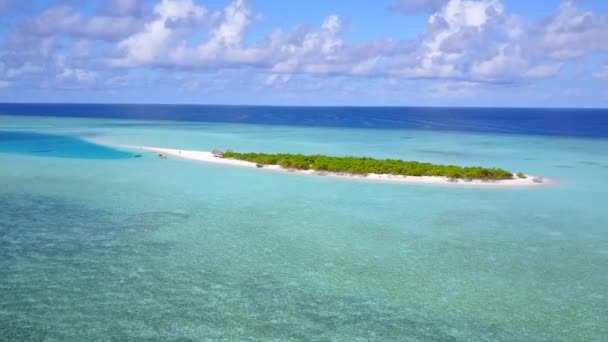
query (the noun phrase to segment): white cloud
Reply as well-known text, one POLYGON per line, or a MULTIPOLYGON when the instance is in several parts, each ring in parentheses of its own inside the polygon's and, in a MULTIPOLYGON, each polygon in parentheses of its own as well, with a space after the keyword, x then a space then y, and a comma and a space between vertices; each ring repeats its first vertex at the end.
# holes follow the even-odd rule
POLYGON ((426 29, 410 54, 401 56, 392 72, 395 76, 418 78, 466 78, 468 66, 472 59, 476 57, 481 48, 487 50, 488 46, 484 46, 485 42, 489 44, 495 38, 508 36, 514 29, 508 29, 508 25, 515 21, 503 14, 504 7, 498 0, 484 1, 471 1, 451 0, 438 12, 429 17, 426 29))
POLYGON ((92 71, 79 68, 65 68, 61 73, 56 76, 57 79, 61 81, 70 81, 87 82, 91 82, 96 80, 98 76, 97 72, 92 71))
POLYGON ((217 26, 212 29, 207 38, 195 48, 195 63, 213 63, 222 64, 221 61, 227 64, 238 63, 250 64, 258 62, 259 54, 256 50, 243 48, 243 42, 247 30, 251 22, 251 13, 248 2, 242 0, 235 0, 225 8, 222 19, 217 26))
POLYGON ((589 11, 586 11, 577 6, 575 2, 569 1, 565 1, 559 7, 555 13, 544 20, 535 34, 541 37, 539 44, 547 56, 554 59, 565 60, 581 57, 589 53, 600 52, 608 52, 608 15, 601 16, 589 11))
POLYGON ((82 28, 82 17, 69 6, 65 5, 60 5, 47 9, 37 16, 27 20, 22 25, 25 31, 42 36, 48 36, 60 33, 74 33, 82 28))
POLYGON ((4 63, 0 60, 0 88, 6 87, 10 86, 12 82, 7 80, 4 80, 3 74, 4 74, 6 67, 4 63))
POLYGON ((554 76, 558 74, 561 70, 563 66, 563 63, 552 63, 550 64, 544 64, 531 67, 524 73, 524 76, 528 78, 536 78, 540 79, 554 76))
POLYGON ((531 27, 520 18, 506 13, 504 6, 499 0, 450 0, 440 10, 429 17, 426 29, 410 53, 399 57, 390 72, 394 76, 406 78, 424 78, 464 80, 479 82, 509 83, 526 79, 543 78, 556 75, 562 67, 562 63, 548 62, 539 57, 534 43, 529 41, 527 34, 531 27))
POLYGON ((427 92, 431 97, 440 98, 455 98, 470 97, 476 95, 477 88, 479 87, 479 83, 469 82, 451 82, 443 81, 445 82, 440 82, 430 87, 427 92))
POLYGON ((497 54, 487 59, 474 63, 471 68, 471 75, 476 79, 490 81, 494 81, 504 79, 509 79, 513 76, 519 75, 521 71, 527 69, 527 62, 521 55, 519 48, 509 49, 509 46, 505 45, 500 48, 497 54))
POLYGON ((377 64, 381 62, 383 53, 390 52, 394 45, 392 42, 377 43, 360 46, 346 46, 338 37, 342 29, 341 19, 335 15, 329 15, 318 28, 313 30, 300 26, 288 32, 278 29, 271 32, 265 39, 249 45, 245 45, 245 36, 252 22, 250 5, 244 0, 235 0, 228 5, 221 14, 210 13, 189 0, 171 1, 172 7, 167 7, 168 1, 164 0, 155 9, 157 16, 154 20, 146 23, 144 30, 129 37, 119 44, 121 56, 109 59, 110 65, 123 67, 162 66, 184 68, 251 67, 274 73, 349 74, 367 74, 372 72, 377 64), (198 43, 188 40, 193 31, 175 29, 165 24, 171 17, 175 21, 188 14, 194 13, 210 26, 205 35, 198 43))
POLYGON ((71 7, 66 5, 58 5, 45 10, 39 15, 28 19, 17 28, 23 33, 37 36, 46 37, 61 35, 68 35, 88 38, 93 39, 110 40, 110 41, 122 38, 138 29, 140 24, 139 20, 128 16, 114 16, 96 15, 89 18, 85 18, 71 7))
POLYGON ((91 51, 91 43, 87 40, 81 40, 74 42, 71 47, 69 55, 74 58, 85 58, 90 55, 91 51))
POLYGON ((129 84, 129 80, 127 76, 126 75, 122 75, 120 76, 116 76, 108 78, 104 83, 107 85, 112 86, 126 86, 129 84))
POLYGON ((95 16, 85 23, 81 30, 76 31, 76 35, 95 39, 114 40, 119 39, 139 28, 140 24, 138 20, 130 17, 95 16))
POLYGON ((358 46, 345 44, 339 37, 343 29, 341 19, 337 16, 333 15, 327 17, 321 26, 315 30, 309 30, 302 27, 297 28, 290 32, 284 32, 276 29, 270 36, 267 43, 263 48, 274 53, 274 61, 269 68, 272 73, 301 73, 319 75, 373 75, 381 72, 379 69, 385 61, 393 55, 402 47, 398 44, 390 40, 380 41, 374 41, 358 46))
POLYGON ((608 80, 608 64, 605 64, 599 69, 594 72, 593 72, 592 76, 595 78, 602 80, 608 80))
POLYGON ((281 31, 276 31, 271 35, 269 44, 266 48, 276 51, 280 57, 279 61, 271 67, 271 71, 277 73, 292 73, 296 72, 317 73, 332 73, 345 65, 338 62, 345 57, 340 54, 344 44, 336 35, 341 29, 341 21, 337 16, 333 15, 326 18, 319 30, 305 32, 307 31, 296 30, 286 34, 281 31))
POLYGON ((16 78, 22 75, 31 73, 35 73, 43 71, 43 69, 41 66, 35 65, 29 62, 26 62, 26 63, 19 67, 7 69, 6 74, 8 78, 16 78))
POLYGON ((186 44, 184 40, 190 32, 187 28, 179 27, 178 23, 183 22, 201 22, 206 18, 208 12, 206 8, 197 5, 191 0, 163 0, 154 7, 154 13, 156 16, 153 20, 146 23, 142 31, 137 32, 120 42, 118 46, 124 55, 119 58, 111 59, 110 64, 116 66, 140 66, 160 64, 170 64, 171 61, 167 60, 167 54, 169 49, 173 48, 176 42, 180 42, 185 45, 186 44))
MULTIPOLYGON (((5 38, 5 45, 0 57, 5 65, 4 79, 17 80, 27 74, 47 74, 59 81, 99 82, 103 84, 114 84, 108 80, 120 72, 134 68, 162 68, 179 74, 184 71, 195 73, 221 71, 235 79, 238 73, 253 77, 248 82, 261 86, 278 87, 300 83, 317 84, 320 77, 376 77, 394 81, 421 78, 441 81, 436 93, 450 90, 453 84, 469 88, 468 83, 498 83, 528 82, 557 75, 572 60, 579 63, 586 54, 607 52, 608 17, 584 10, 571 1, 564 1, 551 16, 539 21, 528 20, 510 13, 501 0, 397 0, 392 8, 407 14, 430 12, 424 30, 416 39, 409 41, 382 39, 353 44, 343 40, 344 23, 340 15, 328 15, 318 27, 298 25, 290 29, 276 28, 257 41, 251 41, 247 36, 260 14, 253 11, 248 0, 233 0, 221 11, 210 10, 194 0, 158 0, 149 7, 142 4, 147 0, 104 0, 93 15, 86 15, 67 5, 54 5, 15 26, 5 38)), ((191 80, 167 76, 184 88, 193 88, 191 80)), ((604 78, 607 72, 604 68, 593 73, 593 77, 604 78)), ((126 84, 127 77, 115 80, 115 84, 126 84)), ((197 86, 205 80, 195 77, 197 86)))
POLYGON ((243 0, 235 0, 224 9, 224 20, 211 32, 210 37, 203 46, 218 46, 218 45, 235 48, 241 46, 246 30, 250 23, 250 10, 247 3, 243 0))
POLYGON ((284 84, 288 82, 291 78, 291 74, 275 74, 277 73, 268 75, 264 82, 264 84, 268 86, 278 84, 284 84))

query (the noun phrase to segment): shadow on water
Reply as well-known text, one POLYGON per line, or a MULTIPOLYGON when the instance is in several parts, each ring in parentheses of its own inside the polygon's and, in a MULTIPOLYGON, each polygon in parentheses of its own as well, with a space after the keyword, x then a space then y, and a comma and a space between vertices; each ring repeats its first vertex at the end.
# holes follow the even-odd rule
POLYGON ((603 163, 595 161, 581 161, 578 163, 586 165, 594 166, 602 168, 608 168, 608 164, 603 163))
POLYGON ((33 132, 11 131, 0 131, 0 153, 7 153, 51 157, 87 159, 118 159, 129 158, 133 155, 130 153, 91 143, 75 137, 69 136, 48 134, 33 132))
POLYGON ((464 156, 468 155, 468 153, 460 151, 452 150, 445 150, 425 149, 418 149, 418 152, 425 154, 431 155, 446 156, 464 156))

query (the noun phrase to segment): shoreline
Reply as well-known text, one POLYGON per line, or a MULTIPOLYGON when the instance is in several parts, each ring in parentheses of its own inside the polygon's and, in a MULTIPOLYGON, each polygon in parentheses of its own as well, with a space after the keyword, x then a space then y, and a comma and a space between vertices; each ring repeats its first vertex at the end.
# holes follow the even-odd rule
POLYGON ((434 176, 408 176, 385 174, 369 174, 365 175, 338 173, 310 170, 292 170, 283 168, 278 165, 266 165, 262 167, 257 167, 255 163, 246 161, 217 157, 213 155, 211 151, 204 151, 184 150, 160 147, 148 146, 113 144, 95 139, 88 138, 89 142, 137 151, 143 151, 165 156, 169 156, 181 159, 216 164, 251 168, 297 174, 324 177, 392 183, 423 184, 461 186, 471 186, 489 188, 516 188, 539 187, 555 184, 556 182, 545 178, 526 174, 526 178, 522 179, 513 174, 514 179, 498 180, 486 180, 474 179, 466 181, 462 179, 452 180, 446 177, 434 176))

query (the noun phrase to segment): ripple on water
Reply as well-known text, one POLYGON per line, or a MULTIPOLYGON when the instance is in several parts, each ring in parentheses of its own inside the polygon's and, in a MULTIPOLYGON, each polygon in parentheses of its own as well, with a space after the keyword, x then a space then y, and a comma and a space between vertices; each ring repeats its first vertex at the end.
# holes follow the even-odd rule
POLYGON ((522 341, 537 340, 508 331, 497 325, 439 312, 430 312, 428 308, 392 303, 384 299, 349 293, 337 294, 314 282, 281 280, 271 273, 254 272, 247 274, 231 270, 223 265, 195 260, 181 263, 171 262, 173 253, 181 247, 172 242, 160 243, 150 237, 155 230, 185 224, 190 217, 172 211, 129 214, 94 209, 58 198, 16 194, 0 194, 0 298, 0 340, 131 340, 144 339, 177 340, 345 340, 352 341, 385 340, 442 341, 522 341))

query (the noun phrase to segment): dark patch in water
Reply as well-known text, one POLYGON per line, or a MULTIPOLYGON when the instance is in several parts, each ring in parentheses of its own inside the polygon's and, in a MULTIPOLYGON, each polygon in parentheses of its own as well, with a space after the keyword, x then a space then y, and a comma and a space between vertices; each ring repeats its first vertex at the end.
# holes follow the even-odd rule
POLYGON ((90 138, 103 136, 104 135, 103 133, 95 132, 78 132, 74 135, 81 137, 90 137, 90 138))
POLYGON ((33 132, 15 131, 0 131, 0 153, 7 153, 31 155, 39 155, 44 154, 45 157, 77 158, 82 159, 120 159, 132 157, 130 153, 91 143, 81 139, 71 136, 57 135, 33 132))
POLYGON ((419 149, 418 151, 422 153, 429 154, 445 156, 464 156, 468 154, 465 152, 451 150, 444 150, 424 149, 419 149))
POLYGON ((554 165, 554 167, 558 168, 569 169, 574 168, 574 166, 566 165, 554 165))
POLYGON ((0 341, 45 341, 47 338, 47 333, 45 328, 37 325, 33 322, 29 322, 27 319, 19 318, 15 318, 4 323, 0 323, 0 341))
POLYGON ((594 161, 580 161, 581 164, 587 165, 594 166, 602 168, 608 168, 608 164, 600 162, 594 161))

